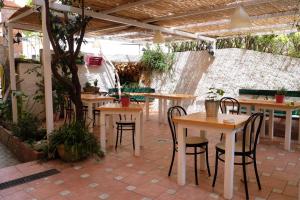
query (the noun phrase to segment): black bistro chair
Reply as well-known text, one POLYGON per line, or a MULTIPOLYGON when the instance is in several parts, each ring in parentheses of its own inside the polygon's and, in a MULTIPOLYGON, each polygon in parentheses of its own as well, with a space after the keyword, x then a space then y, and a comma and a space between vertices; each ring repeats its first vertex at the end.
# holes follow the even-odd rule
MULTIPOLYGON (((204 153, 206 154, 206 160, 207 170, 210 177, 210 172, 208 156, 208 141, 205 137, 189 136, 187 134, 187 129, 185 130, 186 138, 186 148, 194 148, 194 152, 186 152, 186 155, 194 155, 195 179, 196 185, 198 185, 197 164, 197 155, 204 153)), ((173 142, 173 151, 171 163, 169 170, 168 176, 172 175, 171 174, 175 156, 175 154, 178 150, 178 146, 177 148, 178 143, 177 138, 176 127, 173 121, 173 117, 178 116, 187 115, 185 109, 179 106, 175 106, 168 109, 168 120, 171 131, 173 142)))
MULTIPOLYGON (((116 122, 117 135, 116 137, 115 150, 117 150, 118 142, 118 140, 120 144, 122 143, 123 131, 131 131, 132 133, 132 138, 133 150, 135 150, 135 119, 132 115, 128 116, 124 115, 119 115, 119 121, 116 122)), ((139 102, 134 99, 131 99, 132 102, 130 103, 135 103, 139 104, 139 102)))
MULTIPOLYGON (((64 123, 68 122, 70 124, 72 122, 74 114, 75 113, 74 110, 72 106, 72 102, 69 96, 67 95, 65 95, 64 98, 65 116, 64 123)), ((85 123, 86 121, 88 109, 88 106, 82 106, 83 115, 83 119, 85 123)))
MULTIPOLYGON (((222 99, 221 97, 220 104, 220 109, 223 114, 229 113, 232 114, 237 114, 237 116, 240 112, 240 104, 237 99, 230 97, 223 97, 222 99), (228 109, 229 108, 231 109, 228 109)), ((223 132, 221 135, 220 141, 224 140, 223 139, 223 132)))
MULTIPOLYGON (((243 129, 242 140, 241 142, 236 142, 235 145, 235 149, 234 156, 238 156, 242 158, 242 162, 236 162, 233 164, 238 165, 242 165, 243 167, 243 177, 245 189, 246 197, 246 199, 250 199, 249 198, 247 183, 246 165, 252 164, 253 162, 257 182, 259 190, 261 190, 261 186, 257 169, 256 158, 256 148, 258 140, 262 122, 263 118, 263 113, 253 113, 248 119, 245 124, 243 129), (247 157, 250 160, 246 160, 247 157)), ((225 162, 224 161, 223 157, 226 153, 225 148, 225 142, 221 142, 216 145, 215 172, 212 186, 214 187, 216 181, 218 169, 218 160, 225 162)))

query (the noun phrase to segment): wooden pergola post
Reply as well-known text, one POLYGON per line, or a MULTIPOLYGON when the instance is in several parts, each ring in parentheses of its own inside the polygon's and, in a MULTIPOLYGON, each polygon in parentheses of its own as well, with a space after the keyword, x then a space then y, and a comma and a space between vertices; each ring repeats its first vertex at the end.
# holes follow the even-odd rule
POLYGON ((8 39, 9 55, 10 73, 10 86, 12 93, 11 91, 12 109, 12 114, 13 122, 17 124, 18 118, 17 103, 17 99, 15 95, 16 87, 16 77, 15 68, 14 49, 13 32, 13 28, 11 24, 8 24, 8 39))
POLYGON ((44 81, 45 97, 45 102, 46 118, 47 139, 49 135, 53 130, 54 128, 53 115, 53 109, 52 88, 52 79, 51 62, 51 58, 50 43, 48 34, 46 26, 46 14, 45 5, 42 5, 42 23, 43 43, 43 58, 42 56, 43 62, 44 81))

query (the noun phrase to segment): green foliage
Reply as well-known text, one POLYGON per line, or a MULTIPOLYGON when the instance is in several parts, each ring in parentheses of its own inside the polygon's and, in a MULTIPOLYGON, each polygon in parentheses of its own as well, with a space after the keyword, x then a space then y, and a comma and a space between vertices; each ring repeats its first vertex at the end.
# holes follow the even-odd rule
POLYGON ((281 88, 279 88, 276 92, 277 95, 286 95, 287 91, 287 89, 283 87, 281 88))
POLYGON ((103 156, 102 150, 101 152, 99 143, 93 134, 89 132, 87 128, 82 123, 78 122, 74 122, 70 124, 65 124, 61 127, 58 129, 53 131, 50 138, 49 151, 49 152, 53 158, 54 157, 58 147, 63 144, 65 148, 66 151, 72 152, 73 155, 76 155, 76 158, 69 158, 72 160, 78 160, 84 158, 85 158, 90 155, 95 154, 99 157, 103 156))
POLYGON ((92 86, 90 82, 87 81, 85 84, 85 87, 88 88, 92 86))
POLYGON ((98 80, 96 78, 94 81, 94 85, 96 88, 98 84, 98 80))
POLYGON ((224 90, 212 87, 211 87, 207 93, 207 95, 206 99, 209 100, 215 101, 217 100, 224 95, 225 91, 224 93, 224 90))
POLYGON ((148 46, 146 48, 141 59, 141 62, 143 67, 143 71, 154 72, 162 73, 170 70, 174 61, 174 53, 164 53, 162 49, 161 49, 159 45, 158 45, 152 49, 148 46))
POLYGON ((40 120, 34 115, 31 113, 23 111, 20 116, 17 124, 13 124, 12 131, 14 135, 18 137, 23 141, 29 141, 29 143, 33 141, 39 140, 43 138, 46 135, 45 132, 40 130, 40 126, 41 124, 40 120))
POLYGON ((209 45, 210 44, 205 41, 201 41, 197 40, 199 41, 189 41, 177 42, 173 42, 168 45, 169 49, 171 49, 171 51, 176 52, 194 51, 208 50, 207 49, 207 48, 209 45))
POLYGON ((217 40, 217 49, 228 48, 242 48, 250 50, 254 50, 256 51, 269 53, 283 55, 300 58, 300 33, 292 33, 284 36, 284 34, 278 35, 270 34, 272 35, 250 36, 251 35, 241 37, 229 38, 221 39, 217 40))
POLYGON ((0 12, 1 10, 4 6, 4 0, 0 0, 0 12))
POLYGON ((12 111, 11 100, 9 99, 5 102, 1 100, 0 103, 0 121, 11 121, 12 119, 12 111))

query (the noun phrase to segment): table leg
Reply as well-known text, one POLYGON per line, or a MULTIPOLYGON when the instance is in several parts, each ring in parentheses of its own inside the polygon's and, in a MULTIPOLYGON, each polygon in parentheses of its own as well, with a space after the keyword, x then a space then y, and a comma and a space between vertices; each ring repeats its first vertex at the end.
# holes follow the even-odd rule
POLYGON ((100 113, 100 141, 101 149, 105 154, 106 150, 106 134, 105 119, 105 114, 102 110, 100 113))
POLYGON ((159 123, 163 122, 162 121, 162 108, 163 110, 162 105, 162 100, 163 99, 159 98, 159 108, 158 106, 159 112, 159 123))
POLYGON ((269 138, 272 139, 273 139, 274 131, 274 110, 269 110, 269 131, 268 135, 269 133, 269 138))
POLYGON ((149 120, 149 107, 150 109, 149 104, 149 97, 147 96, 145 96, 146 106, 146 120, 149 120))
POLYGON ((251 106, 245 106, 246 110, 246 114, 249 115, 251 115, 251 106))
POLYGON ((141 123, 140 130, 141 137, 140 138, 140 144, 142 148, 144 144, 144 134, 143 127, 144 123, 143 116, 143 112, 144 111, 140 112, 140 119, 141 123))
POLYGON ((167 105, 168 100, 167 99, 163 99, 163 121, 162 119, 163 123, 167 123, 167 118, 168 104, 167 105))
MULTIPOLYGON (((200 170, 206 170, 206 158, 205 153, 201 153, 203 154, 200 154, 200 170)), ((206 131, 202 130, 200 132, 200 137, 206 137, 206 131)))
POLYGON ((226 150, 225 157, 224 177, 224 198, 227 199, 232 199, 233 195, 233 191, 234 171, 234 161, 235 141, 235 131, 234 131, 230 133, 225 133, 225 152, 226 150))
POLYGON ((177 181, 179 185, 185 185, 186 179, 186 151, 185 136, 183 127, 179 124, 178 125, 178 156, 177 177, 177 181))
MULTIPOLYGON (((260 112, 260 108, 259 108, 255 106, 255 110, 254 108, 255 112, 254 110, 255 114, 256 112, 260 112)), ((256 120, 254 126, 255 126, 255 130, 256 130, 258 126, 258 122, 256 120)), ((259 145, 260 141, 260 137, 259 135, 257 142, 259 145)), ((264 127, 261 127, 261 132, 263 128, 264 127)))
POLYGON ((182 107, 182 102, 179 98, 177 101, 177 105, 182 107))
POLYGON ((266 122, 265 124, 266 118, 266 110, 262 110, 263 115, 263 119, 261 127, 261 137, 265 137, 265 132, 266 122))
POLYGON ((109 116, 109 122, 108 126, 109 124, 109 130, 107 138, 108 136, 108 147, 114 146, 113 145, 113 137, 114 133, 113 124, 113 115, 109 115, 108 118, 109 116))
POLYGON ((136 132, 135 141, 135 156, 140 156, 140 151, 141 135, 141 118, 139 112, 136 116, 135 127, 136 132))
POLYGON ((90 102, 87 103, 88 109, 88 119, 87 120, 88 124, 88 128, 91 133, 93 130, 93 123, 90 123, 90 120, 93 119, 93 110, 92 112, 93 108, 93 104, 90 102))
POLYGON ((285 133, 285 150, 291 151, 289 150, 291 150, 290 145, 291 147, 291 135, 292 119, 292 112, 291 110, 287 110, 286 113, 286 118, 285 133))
MULTIPOLYGON (((299 116, 298 123, 299 123, 298 130, 298 144, 300 144, 300 118, 299 116)), ((300 193, 299 194, 300 196, 300 193)))

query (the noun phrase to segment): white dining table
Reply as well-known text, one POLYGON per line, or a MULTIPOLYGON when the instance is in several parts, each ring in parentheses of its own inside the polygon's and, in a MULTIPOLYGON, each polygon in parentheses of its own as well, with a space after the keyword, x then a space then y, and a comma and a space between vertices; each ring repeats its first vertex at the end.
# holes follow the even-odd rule
MULTIPOLYGON (((234 169, 234 162, 235 140, 235 136, 236 132, 240 130, 243 126, 247 120, 249 116, 245 115, 219 114, 217 118, 210 118, 206 117, 206 113, 201 112, 199 113, 195 113, 183 116, 178 116, 173 119, 177 127, 178 133, 178 158, 177 177, 177 181, 179 185, 185 185, 186 181, 186 140, 185 129, 188 128, 201 130, 202 135, 204 131, 207 134, 218 134, 223 133, 225 136, 225 156, 224 179, 224 199, 232 199, 233 195, 233 191, 234 169), (228 123, 224 122, 224 119, 230 120, 232 122, 228 123)), ((203 166, 205 161, 202 156, 201 162, 201 166, 203 166)))
POLYGON ((113 142, 113 137, 114 133, 113 126, 113 115, 131 115, 134 119, 135 117, 135 128, 136 132, 135 143, 135 150, 134 155, 136 156, 140 156, 140 152, 141 146, 143 146, 143 113, 143 109, 142 105, 130 103, 128 107, 122 107, 122 105, 118 103, 109 103, 104 105, 97 108, 95 109, 100 111, 100 137, 101 149, 105 154, 107 149, 106 146, 112 146, 113 142), (109 125, 109 130, 107 133, 106 128, 106 116, 109 116, 109 120, 108 127, 109 125), (108 145, 106 145, 106 141, 108 141, 108 145), (105 140, 107 136, 108 140, 105 140))

